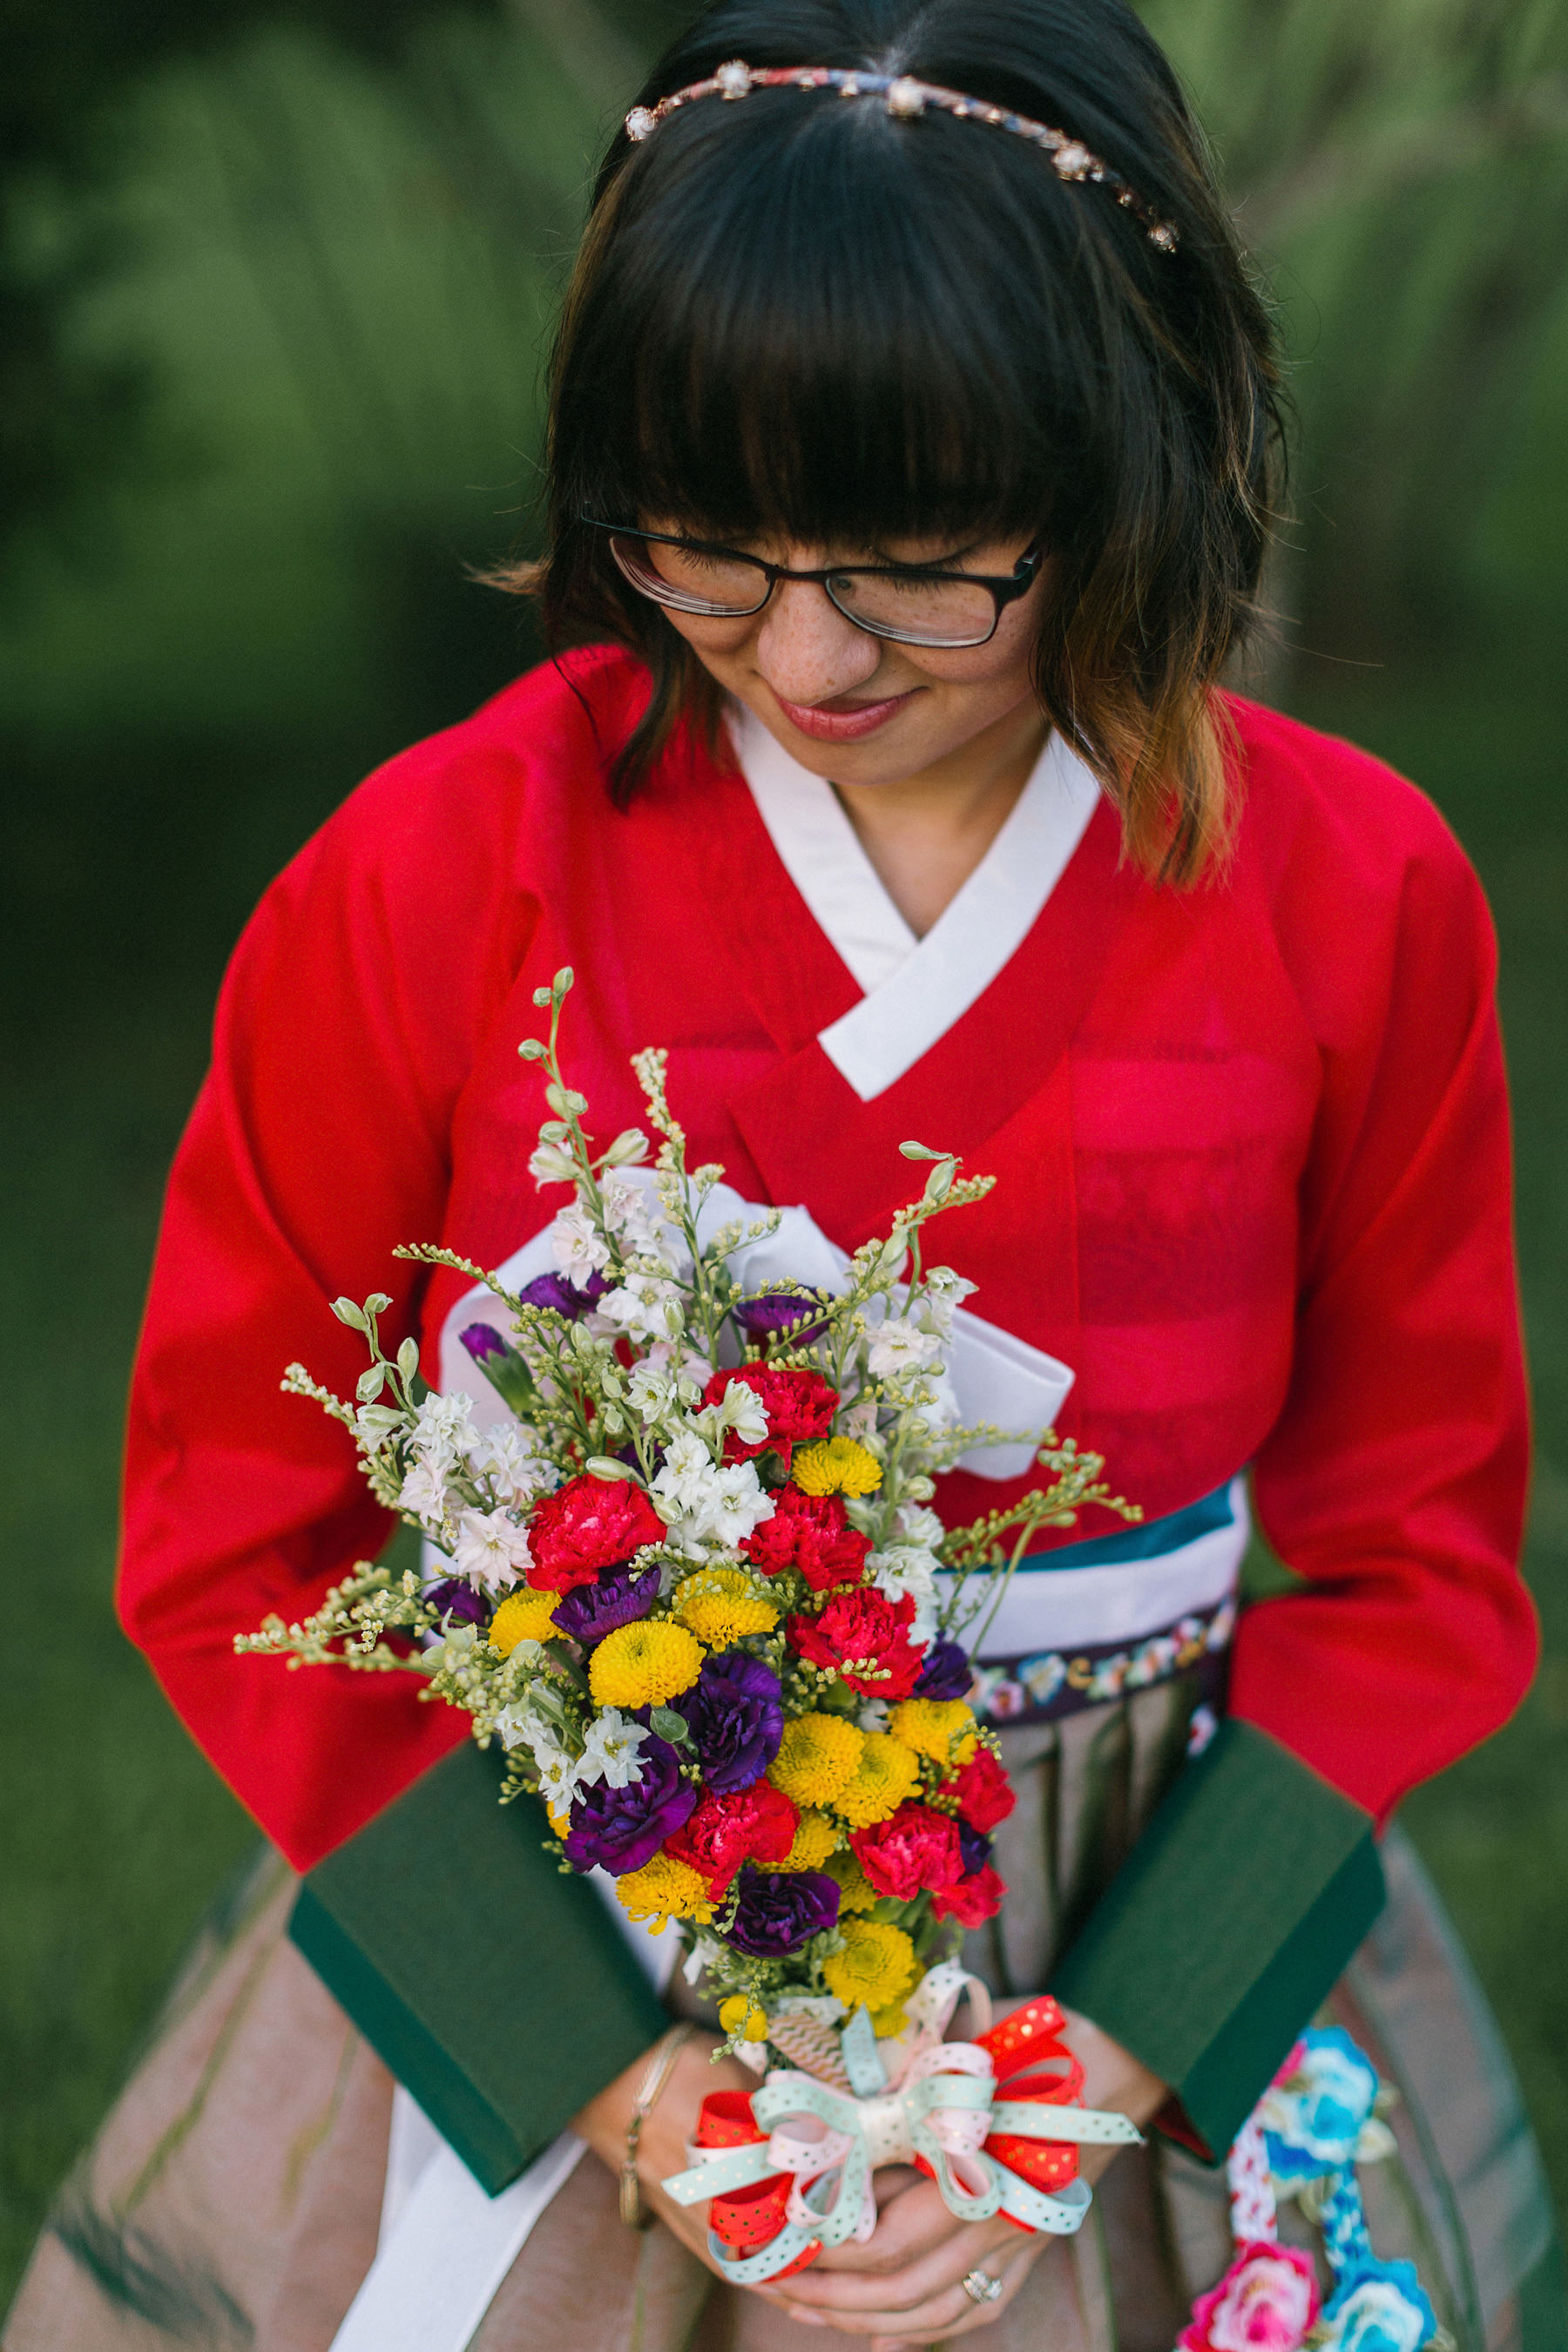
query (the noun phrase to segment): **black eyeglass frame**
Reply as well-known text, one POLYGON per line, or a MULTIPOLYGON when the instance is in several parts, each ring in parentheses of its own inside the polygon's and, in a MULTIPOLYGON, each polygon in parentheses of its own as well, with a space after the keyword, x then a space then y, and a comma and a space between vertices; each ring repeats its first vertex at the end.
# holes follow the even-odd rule
POLYGON ((764 609, 781 579, 819 584, 836 608, 858 629, 885 640, 940 649, 970 649, 992 641, 1006 606, 1027 593, 1038 574, 1045 555, 1037 539, 1025 550, 1010 576, 986 575, 933 567, 889 565, 845 565, 806 570, 782 566, 717 543, 615 524, 584 513, 580 521, 612 537, 673 546, 748 565, 763 574, 766 584, 755 605, 714 607, 674 590, 663 597, 621 571, 634 591, 653 602, 697 617, 732 618, 752 617, 764 609), (991 627, 983 637, 935 639, 871 624, 844 606, 833 593, 832 583, 847 575, 948 582, 984 588, 992 595, 994 610, 991 627))

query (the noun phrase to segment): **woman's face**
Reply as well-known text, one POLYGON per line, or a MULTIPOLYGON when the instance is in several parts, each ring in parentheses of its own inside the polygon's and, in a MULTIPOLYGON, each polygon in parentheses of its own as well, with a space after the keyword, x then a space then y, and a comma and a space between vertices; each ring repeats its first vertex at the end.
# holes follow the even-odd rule
MULTIPOLYGON (((819 583, 780 581, 762 612, 737 620, 699 617, 666 609, 666 615, 719 684, 756 714, 778 741, 806 769, 841 784, 864 786, 902 782, 954 755, 1034 704, 1030 657, 1039 630, 1047 566, 1026 593, 1004 607, 995 635, 983 646, 959 649, 920 648, 877 638, 839 614, 819 583)), ((985 541, 956 551, 950 541, 899 541, 875 550, 824 549, 794 542, 751 542, 742 551, 797 570, 819 569, 829 563, 916 563, 1007 578, 1026 549, 1020 539, 985 541)))

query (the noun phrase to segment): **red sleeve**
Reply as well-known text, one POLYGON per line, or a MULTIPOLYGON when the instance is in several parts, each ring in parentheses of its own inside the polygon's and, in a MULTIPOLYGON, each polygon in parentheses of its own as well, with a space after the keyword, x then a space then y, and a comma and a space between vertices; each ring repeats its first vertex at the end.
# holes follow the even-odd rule
POLYGON ((1441 822, 1414 790, 1342 746, 1357 769, 1342 835, 1318 887, 1292 889, 1297 936, 1288 950, 1313 1006, 1323 1067, 1322 1111, 1301 1191, 1303 1235, 1295 1360, 1288 1405, 1256 1461, 1256 1497, 1263 1532, 1309 1588, 1247 1611, 1236 1643, 1231 1705, 1381 1821, 1404 1794, 1500 1727, 1526 1691, 1537 1654, 1534 1609, 1517 1571, 1528 1469, 1528 1423, 1512 1236, 1509 1113, 1494 996, 1496 946, 1479 882, 1441 822), (1400 836, 1391 920, 1387 887, 1363 882, 1393 831, 1400 836))
POLYGON ((482 1035, 521 964, 538 909, 513 876, 522 770, 472 726, 409 752, 361 788, 269 889, 242 938, 218 1001, 213 1061, 172 1171, 131 1403, 119 1609, 168 1696, 217 1769, 296 1865, 308 1868, 464 1736, 460 1717, 418 1702, 408 1680, 324 1669, 289 1674, 274 1659, 234 1656, 232 1640, 274 1610, 292 1620, 316 1604, 327 1584, 383 1547, 391 1522, 371 1501, 342 1431, 306 1402, 279 1393, 281 1371, 295 1358, 345 1396, 363 1366, 363 1343, 328 1311, 334 1296, 389 1292, 392 1339, 415 1328, 419 1277, 391 1254, 397 1242, 440 1238, 448 1191, 450 1120, 482 1035))

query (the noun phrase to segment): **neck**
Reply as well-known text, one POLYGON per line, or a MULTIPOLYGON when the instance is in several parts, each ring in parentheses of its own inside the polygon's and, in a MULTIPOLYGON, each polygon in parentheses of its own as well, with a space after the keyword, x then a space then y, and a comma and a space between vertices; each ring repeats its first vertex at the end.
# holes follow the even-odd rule
POLYGON ((952 752, 907 779, 879 784, 833 786, 874 869, 917 938, 924 936, 984 857, 1017 802, 1047 737, 1047 723, 1031 698, 952 752))

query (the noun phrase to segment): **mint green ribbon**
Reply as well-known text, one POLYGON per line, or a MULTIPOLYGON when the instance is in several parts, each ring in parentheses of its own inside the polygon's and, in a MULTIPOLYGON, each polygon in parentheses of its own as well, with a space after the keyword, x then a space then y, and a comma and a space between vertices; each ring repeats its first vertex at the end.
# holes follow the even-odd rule
POLYGON ((710 2234, 710 2255, 726 2278, 739 2284, 757 2284, 786 2269, 813 2241, 826 2248, 869 2234, 876 2219, 870 2176, 878 2166, 924 2157, 950 2210, 961 2221, 978 2222, 1001 2211, 1033 2231, 1066 2235, 1079 2230, 1092 2200, 1081 2180, 1053 2193, 1037 2189, 987 2155, 980 2144, 992 2131, 1056 2142, 1130 2144, 1142 2137, 1128 2117, 1110 2113, 1026 2101, 997 2101, 992 2073, 952 2070, 951 2062, 973 2044, 948 2044, 929 2053, 915 2078, 889 2091, 867 2011, 861 2009, 840 2037, 846 2068, 860 2096, 848 2096, 796 2071, 774 2070, 751 2098, 755 2122, 771 2134, 767 2142, 713 2151, 661 2184, 676 2203, 689 2206, 754 2185, 783 2171, 796 2176, 789 2219, 777 2237, 755 2253, 734 2261, 710 2234), (788 2119, 808 2115, 826 2127, 817 2139, 802 2138, 785 2128, 788 2119))

